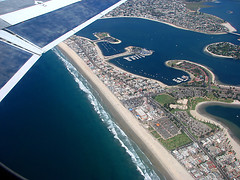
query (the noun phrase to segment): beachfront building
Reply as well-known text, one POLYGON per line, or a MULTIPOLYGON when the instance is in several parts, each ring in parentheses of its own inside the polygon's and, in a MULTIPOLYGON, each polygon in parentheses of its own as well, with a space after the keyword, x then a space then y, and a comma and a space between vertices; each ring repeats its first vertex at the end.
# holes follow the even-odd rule
MULTIPOLYGON (((174 120, 173 115, 158 104, 150 97, 165 91, 160 84, 153 80, 137 76, 123 71, 108 64, 99 54, 94 43, 90 40, 76 36, 73 37, 65 41, 84 61, 92 70, 97 77, 104 83, 123 104, 128 109, 137 117, 147 130, 148 129, 158 141, 169 140, 182 134, 179 124, 174 120)), ((240 172, 239 167, 239 162, 234 155, 235 153, 222 133, 217 133, 212 136, 201 139, 201 143, 204 149, 196 143, 188 144, 191 140, 176 147, 171 147, 171 151, 173 155, 188 171, 195 179, 210 179, 212 178, 221 179, 222 177, 218 167, 221 166, 222 170, 232 179, 237 178, 240 172), (210 157, 213 157, 217 160, 212 162, 210 157), (208 152, 202 151, 206 149, 208 152), (216 167, 216 161, 218 165, 216 167)), ((205 92, 200 88, 173 88, 165 90, 180 99, 196 96, 204 96, 205 92)), ((182 112, 177 112, 176 116, 180 113, 179 116, 184 115, 185 124, 189 123, 194 133, 200 137, 211 130, 206 126, 185 117, 186 114, 182 112)), ((183 104, 186 103, 183 99, 183 104)))

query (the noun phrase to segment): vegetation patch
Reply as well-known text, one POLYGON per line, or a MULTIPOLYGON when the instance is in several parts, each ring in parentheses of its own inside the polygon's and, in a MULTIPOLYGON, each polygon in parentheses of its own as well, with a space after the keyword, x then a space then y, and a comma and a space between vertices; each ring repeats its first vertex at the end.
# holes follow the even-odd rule
POLYGON ((156 95, 155 100, 162 105, 169 104, 174 103, 172 104, 176 103, 175 99, 171 96, 167 94, 162 94, 157 96, 156 95))
POLYGON ((155 131, 152 131, 151 133, 154 137, 158 139, 162 137, 155 131))
POLYGON ((188 108, 192 110, 195 110, 197 104, 201 102, 208 101, 210 100, 208 98, 204 98, 198 97, 200 98, 195 98, 189 99, 188 104, 188 108))
POLYGON ((187 8, 193 11, 196 11, 201 8, 207 8, 212 6, 206 5, 202 2, 196 1, 191 1, 187 0, 186 4, 186 8, 187 8))
POLYGON ((214 124, 208 122, 202 121, 201 122, 207 125, 214 131, 216 131, 220 129, 220 127, 214 124))
POLYGON ((169 139, 165 140, 161 138, 159 138, 159 140, 166 149, 170 150, 170 151, 182 146, 183 146, 192 142, 192 141, 186 134, 182 132, 182 133, 169 139))

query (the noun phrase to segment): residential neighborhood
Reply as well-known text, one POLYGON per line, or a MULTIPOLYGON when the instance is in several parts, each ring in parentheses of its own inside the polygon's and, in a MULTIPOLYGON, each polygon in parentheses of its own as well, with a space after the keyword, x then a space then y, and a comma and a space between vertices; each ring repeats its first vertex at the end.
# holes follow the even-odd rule
MULTIPOLYGON (((236 152, 232 148, 227 137, 221 129, 215 125, 204 122, 200 122, 189 114, 189 110, 194 109, 198 102, 215 99, 229 101, 239 98, 240 90, 236 88, 214 85, 210 83, 208 74, 195 64, 193 69, 199 69, 198 72, 203 73, 203 80, 212 86, 198 87, 193 86, 185 87, 178 86, 174 87, 164 87, 157 81, 132 74, 124 71, 112 65, 106 60, 100 57, 97 51, 98 46, 88 39, 77 36, 73 36, 64 42, 77 53, 92 70, 97 77, 104 83, 121 102, 139 121, 139 123, 171 153, 187 170, 195 179, 234 179, 240 176, 240 161, 235 157, 236 152)), ((186 64, 187 67, 193 67, 191 64, 186 64)))

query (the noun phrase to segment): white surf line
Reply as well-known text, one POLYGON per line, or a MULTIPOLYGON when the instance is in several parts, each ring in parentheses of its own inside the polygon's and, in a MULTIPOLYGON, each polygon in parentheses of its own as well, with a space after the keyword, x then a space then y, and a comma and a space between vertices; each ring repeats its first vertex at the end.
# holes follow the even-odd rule
POLYGON ((95 16, 85 22, 73 29, 69 31, 55 40, 44 47, 42 48, 44 52, 46 52, 65 40, 79 31, 95 21, 103 16, 114 9, 119 6, 123 3, 127 1, 128 0, 122 0, 108 8, 95 16))
POLYGON ((50 12, 61 8, 80 1, 82 0, 51 0, 46 2, 22 9, 12 12, 5 14, 0 16, 1 19, 8 23, 12 25, 18 24, 19 23, 36 17, 50 12))
POLYGON ((17 72, 15 74, 0 90, 0 103, 4 98, 13 88, 21 79, 27 72, 35 63, 40 57, 40 55, 33 55, 17 72))
POLYGON ((16 172, 9 168, 7 166, 0 162, 0 166, 2 167, 9 172, 16 176, 16 177, 21 179, 22 180, 28 180, 16 172))

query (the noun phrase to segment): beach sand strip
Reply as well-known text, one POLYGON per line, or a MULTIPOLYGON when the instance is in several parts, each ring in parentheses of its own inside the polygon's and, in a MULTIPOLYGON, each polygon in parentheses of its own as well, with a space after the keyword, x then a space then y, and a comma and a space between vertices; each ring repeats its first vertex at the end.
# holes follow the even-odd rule
POLYGON ((99 94, 105 106, 113 117, 116 122, 124 131, 140 148, 150 160, 155 167, 161 171, 167 179, 185 180, 194 179, 181 164, 159 143, 157 139, 156 139, 145 129, 141 125, 131 112, 126 109, 118 99, 114 95, 103 83, 91 70, 79 56, 69 47, 65 43, 60 43, 58 46, 61 51, 68 57, 71 62, 78 70, 89 82, 93 87, 99 94))
MULTIPOLYGON (((198 120, 211 123, 212 124, 214 124, 220 127, 227 136, 230 141, 230 145, 234 148, 233 149, 236 153, 236 158, 239 159, 240 159, 240 146, 238 142, 231 136, 229 132, 230 130, 225 126, 221 123, 214 119, 208 116, 200 114, 199 111, 201 105, 206 104, 212 103, 223 104, 228 104, 230 103, 226 103, 214 101, 210 101, 208 102, 202 102, 198 104, 197 105, 195 109, 196 110, 191 110, 190 112, 194 118, 195 117, 198 120)), ((235 104, 237 103, 233 103, 231 104, 235 104)))

